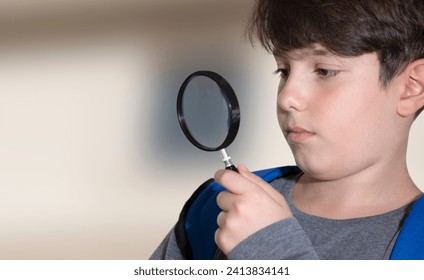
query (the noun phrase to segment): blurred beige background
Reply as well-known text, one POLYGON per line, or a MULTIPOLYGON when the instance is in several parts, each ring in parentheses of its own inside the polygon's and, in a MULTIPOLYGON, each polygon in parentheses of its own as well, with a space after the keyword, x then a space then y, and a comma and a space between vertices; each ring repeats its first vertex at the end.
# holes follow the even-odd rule
MULTIPOLYGON (((200 183, 212 176, 215 170, 222 167, 219 154, 202 152, 191 146, 180 131, 175 112, 177 90, 185 77, 195 70, 207 69, 219 72, 230 82, 238 95, 242 112, 242 122, 238 137, 228 150, 236 163, 244 162, 253 170, 294 163, 292 156, 279 130, 274 111, 277 79, 272 73, 275 67, 272 57, 259 48, 253 49, 242 35, 252 2, 243 0, 76 0, 0 0, 0 259, 146 259, 177 220, 178 214, 185 201, 200 183)), ((413 127, 408 158, 411 173, 418 185, 424 186, 423 161, 424 124, 421 116, 413 127)))

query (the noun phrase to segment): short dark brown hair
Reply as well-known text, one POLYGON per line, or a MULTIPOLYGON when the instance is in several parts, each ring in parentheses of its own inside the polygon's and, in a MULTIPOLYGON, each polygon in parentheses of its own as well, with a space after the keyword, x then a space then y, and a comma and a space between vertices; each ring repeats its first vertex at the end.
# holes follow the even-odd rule
POLYGON ((296 49, 309 47, 315 44, 320 44, 335 54, 343 56, 357 56, 362 54, 376 52, 380 63, 380 81, 385 86, 411 62, 424 57, 424 0, 257 0, 249 22, 247 33, 253 43, 255 36, 267 51, 275 54, 284 53, 296 49))

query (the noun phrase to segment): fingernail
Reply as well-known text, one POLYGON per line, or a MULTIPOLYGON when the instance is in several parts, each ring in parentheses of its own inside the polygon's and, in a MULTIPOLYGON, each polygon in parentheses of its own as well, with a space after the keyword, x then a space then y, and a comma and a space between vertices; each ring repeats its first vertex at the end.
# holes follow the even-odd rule
POLYGON ((241 167, 242 171, 250 172, 248 168, 243 164, 241 164, 239 166, 239 171, 241 167))

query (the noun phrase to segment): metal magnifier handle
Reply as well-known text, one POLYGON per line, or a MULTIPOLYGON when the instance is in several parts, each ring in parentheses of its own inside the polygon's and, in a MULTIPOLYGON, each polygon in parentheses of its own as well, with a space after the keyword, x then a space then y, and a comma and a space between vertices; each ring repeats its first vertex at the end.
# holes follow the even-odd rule
POLYGON ((225 148, 224 148, 220 150, 222 158, 223 161, 225 165, 225 169, 234 171, 238 173, 238 170, 232 162, 231 159, 226 152, 225 148))

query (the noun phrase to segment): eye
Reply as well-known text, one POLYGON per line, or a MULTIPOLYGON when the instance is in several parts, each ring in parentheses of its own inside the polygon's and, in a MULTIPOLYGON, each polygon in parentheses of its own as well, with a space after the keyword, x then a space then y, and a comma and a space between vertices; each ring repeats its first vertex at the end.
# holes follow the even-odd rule
POLYGON ((335 70, 334 70, 318 68, 314 72, 320 76, 324 77, 325 78, 333 76, 335 76, 341 71, 335 70))
POLYGON ((288 77, 290 72, 289 69, 281 68, 278 69, 272 73, 276 75, 277 75, 282 79, 286 80, 288 77))

